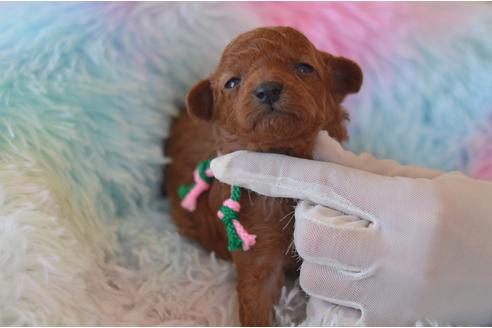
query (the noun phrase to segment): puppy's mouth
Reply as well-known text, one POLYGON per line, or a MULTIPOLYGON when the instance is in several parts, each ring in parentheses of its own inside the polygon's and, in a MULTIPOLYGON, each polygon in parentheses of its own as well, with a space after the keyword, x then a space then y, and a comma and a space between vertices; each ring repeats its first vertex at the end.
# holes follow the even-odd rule
POLYGON ((307 158, 312 155, 310 145, 313 138, 321 128, 322 119, 317 114, 319 111, 314 110, 314 106, 305 108, 298 103, 291 102, 289 103, 265 105, 261 106, 255 105, 244 106, 235 112, 237 114, 230 125, 225 124, 222 128, 226 131, 221 148, 222 152, 229 152, 241 149, 254 151, 280 153, 300 157, 307 158))
POLYGON ((283 141, 301 136, 304 133, 305 129, 312 125, 303 115, 303 109, 287 106, 283 106, 276 104, 262 106, 252 113, 249 120, 248 129, 251 134, 251 138, 257 137, 264 139, 266 138, 276 140, 283 141))
POLYGON ((289 116, 293 118, 294 119, 299 119, 300 121, 300 114, 302 110, 285 106, 282 106, 276 103, 273 103, 275 104, 261 106, 260 112, 260 116, 262 116, 262 118, 274 117, 279 116, 289 116))

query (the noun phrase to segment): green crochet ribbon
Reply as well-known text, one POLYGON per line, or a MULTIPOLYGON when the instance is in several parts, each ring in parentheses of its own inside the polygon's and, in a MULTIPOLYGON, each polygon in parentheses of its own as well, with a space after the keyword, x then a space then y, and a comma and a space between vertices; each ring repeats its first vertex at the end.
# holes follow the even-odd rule
MULTIPOLYGON (((218 211, 223 213, 223 217, 221 220, 225 226, 228 238, 228 244, 227 249, 230 251, 234 251, 243 249, 243 242, 239 236, 234 225, 233 221, 240 219, 239 213, 235 211, 231 208, 223 204, 218 211)), ((206 172, 210 167, 211 160, 207 160, 200 163, 197 168, 200 178, 210 185, 214 179, 214 177, 210 177, 206 175, 206 172)), ((188 185, 181 185, 178 190, 179 199, 184 199, 190 190, 194 188, 196 184, 193 183, 188 185)), ((240 201, 241 191, 240 187, 236 186, 232 186, 231 191, 230 199, 238 202, 240 201)))
MULTIPOLYGON (((228 243, 227 250, 232 251, 241 250, 243 247, 243 243, 239 236, 233 223, 233 220, 239 220, 239 213, 235 211, 229 207, 222 205, 219 210, 224 215, 221 220, 225 226, 227 232, 228 238, 228 243)), ((232 186, 230 199, 234 200, 239 202, 241 193, 240 187, 236 186, 232 186)))
MULTIPOLYGON (((199 163, 198 167, 197 167, 200 178, 209 184, 211 184, 214 179, 213 177, 210 177, 206 175, 206 171, 210 168, 210 164, 211 160, 206 160, 200 163, 199 163)), ((178 195, 180 199, 182 199, 186 197, 186 196, 189 192, 195 185, 195 183, 191 183, 193 184, 179 186, 178 191, 178 195)))

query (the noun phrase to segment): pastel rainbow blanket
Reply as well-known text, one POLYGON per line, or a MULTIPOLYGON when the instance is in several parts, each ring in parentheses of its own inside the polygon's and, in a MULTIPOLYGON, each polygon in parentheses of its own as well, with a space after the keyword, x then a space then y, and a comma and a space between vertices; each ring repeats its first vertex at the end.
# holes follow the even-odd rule
MULTIPOLYGON (((212 71, 225 44, 239 33, 260 25, 290 25, 303 31, 319 48, 355 59, 362 67, 366 78, 361 92, 345 101, 352 118, 349 127, 351 139, 345 146, 355 152, 368 151, 378 157, 445 170, 460 170, 475 177, 492 180, 492 6, 485 3, 254 3, 0 3, 0 325, 238 325, 238 306, 235 294, 235 274, 231 264, 215 258, 190 241, 180 236, 169 218, 167 201, 161 195, 163 155, 161 145, 189 87, 212 71)), ((346 321, 343 310, 334 305, 323 318, 305 318, 305 297, 296 284, 285 288, 274 318, 279 325, 338 325, 346 321)))

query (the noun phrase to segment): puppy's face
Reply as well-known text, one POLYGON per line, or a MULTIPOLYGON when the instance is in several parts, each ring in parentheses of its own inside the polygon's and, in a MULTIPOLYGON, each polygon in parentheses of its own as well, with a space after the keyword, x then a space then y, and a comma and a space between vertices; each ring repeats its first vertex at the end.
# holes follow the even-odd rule
POLYGON ((348 117, 340 105, 346 94, 359 91, 362 81, 362 74, 358 65, 347 59, 330 55, 316 49, 304 35, 294 29, 286 27, 258 28, 241 35, 234 40, 225 48, 218 68, 208 79, 201 81, 191 89, 187 98, 187 108, 191 115, 205 120, 209 120, 249 149, 262 151, 288 149, 297 140, 310 140, 322 129, 327 130, 333 137, 342 140, 348 137, 343 123, 348 117))

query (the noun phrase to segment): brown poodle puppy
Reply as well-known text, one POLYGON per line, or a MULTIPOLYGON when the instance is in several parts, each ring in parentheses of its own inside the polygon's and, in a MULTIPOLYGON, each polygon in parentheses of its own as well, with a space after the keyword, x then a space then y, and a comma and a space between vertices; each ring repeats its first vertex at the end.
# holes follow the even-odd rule
POLYGON ((241 324, 248 326, 271 326, 273 305, 277 302, 286 272, 297 270, 298 266, 292 246, 293 236, 293 221, 286 217, 293 215, 294 200, 269 198, 253 193, 244 193, 241 202, 240 221, 247 231, 257 236, 255 245, 248 251, 228 252, 226 230, 216 214, 222 203, 230 194, 230 187, 216 180, 205 194, 200 197, 195 211, 189 212, 182 208, 177 193, 179 185, 193 183, 193 172, 199 162, 237 150, 245 150, 280 153, 310 159, 316 136, 320 130, 327 130, 331 136, 341 141, 348 137, 344 124, 349 117, 340 104, 347 94, 358 92, 362 82, 362 73, 358 65, 347 59, 317 50, 303 34, 289 27, 257 28, 237 37, 225 48, 219 65, 212 75, 196 84, 186 96, 187 111, 182 112, 173 125, 170 136, 165 145, 166 155, 173 160, 165 169, 166 188, 172 205, 172 215, 181 233, 199 242, 207 249, 214 252, 221 258, 233 261, 238 273, 237 291, 239 299, 241 324))

